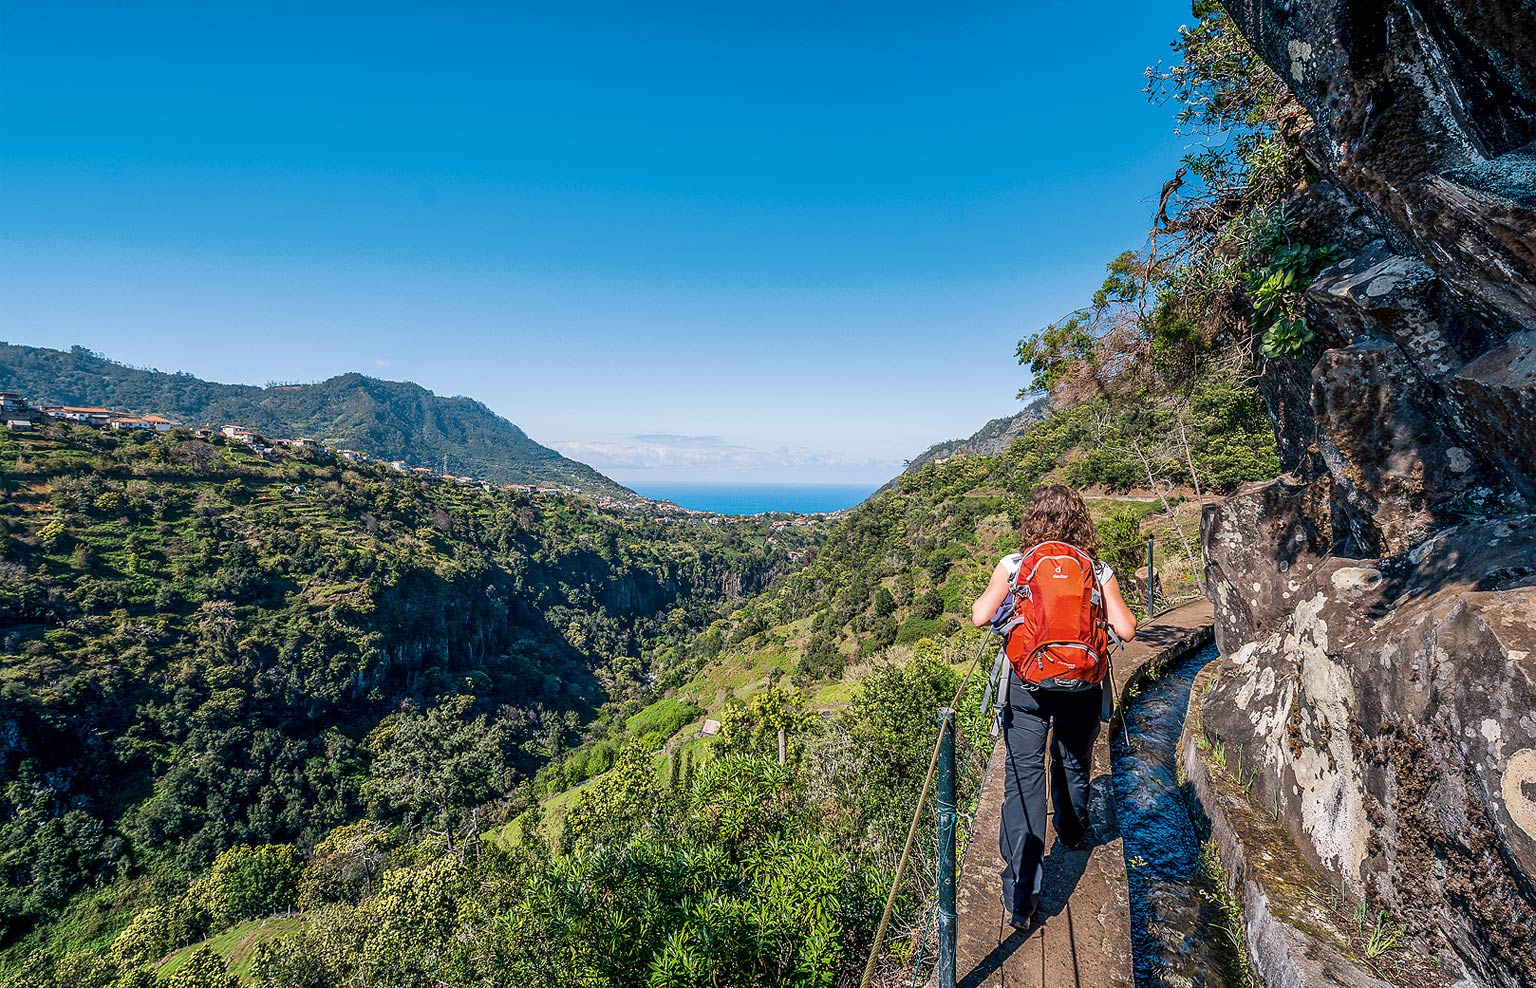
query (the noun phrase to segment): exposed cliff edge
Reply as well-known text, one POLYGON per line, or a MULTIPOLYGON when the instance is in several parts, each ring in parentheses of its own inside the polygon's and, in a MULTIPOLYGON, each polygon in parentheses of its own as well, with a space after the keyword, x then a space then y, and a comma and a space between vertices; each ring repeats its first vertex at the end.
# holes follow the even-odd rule
POLYGON ((1292 206, 1310 240, 1340 245, 1343 257, 1307 290, 1308 320, 1319 334, 1300 357, 1267 363, 1262 386, 1278 427, 1284 476, 1207 510, 1207 579, 1224 659, 1217 685, 1200 699, 1203 724, 1242 755, 1261 803, 1278 806, 1282 824, 1315 866, 1403 918, 1440 961, 1448 985, 1536 985, 1536 380, 1536 8, 1523 0, 1229 0, 1228 9, 1251 44, 1288 83, 1312 116, 1306 154, 1322 175, 1292 206))

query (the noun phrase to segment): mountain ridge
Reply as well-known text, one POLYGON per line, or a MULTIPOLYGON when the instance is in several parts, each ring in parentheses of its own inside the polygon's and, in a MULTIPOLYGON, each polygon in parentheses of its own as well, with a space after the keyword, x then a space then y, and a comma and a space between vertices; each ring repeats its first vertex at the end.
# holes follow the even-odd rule
POLYGON ((472 397, 439 395, 414 382, 379 379, 352 371, 316 383, 260 386, 209 381, 185 372, 169 372, 132 366, 79 346, 66 351, 0 342, 0 386, 16 390, 39 402, 113 407, 133 412, 162 414, 192 425, 214 427, 235 423, 271 437, 309 436, 327 443, 357 449, 377 458, 435 467, 447 457, 449 470, 499 482, 564 484, 587 492, 615 494, 630 492, 593 468, 534 441, 522 429, 472 397))
POLYGON ((1045 418, 1051 410, 1047 397, 1035 398, 1020 412, 990 420, 968 438, 949 440, 932 445, 905 464, 902 474, 915 473, 927 465, 954 455, 967 454, 990 456, 1002 453, 1031 426, 1045 418))

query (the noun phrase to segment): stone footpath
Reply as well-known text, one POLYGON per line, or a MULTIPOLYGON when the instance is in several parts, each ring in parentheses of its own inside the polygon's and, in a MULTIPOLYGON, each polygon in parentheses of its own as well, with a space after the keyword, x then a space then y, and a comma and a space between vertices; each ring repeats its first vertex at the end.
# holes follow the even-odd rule
MULTIPOLYGON (((1012 931, 1002 914, 997 843, 1003 792, 1005 748, 1000 738, 994 749, 957 889, 958 934, 956 979, 960 987, 1005 986, 1009 988, 1129 988, 1133 985, 1128 890, 1122 843, 1115 821, 1110 771, 1109 736, 1120 727, 1118 717, 1097 739, 1091 808, 1096 827, 1105 843, 1076 853, 1057 846, 1049 826, 1040 919, 1030 931, 1012 931)), ((1115 681, 1122 700, 1128 687, 1151 671, 1163 668, 1212 640, 1212 606, 1203 600, 1170 610, 1139 630, 1137 639, 1115 658, 1115 681)))

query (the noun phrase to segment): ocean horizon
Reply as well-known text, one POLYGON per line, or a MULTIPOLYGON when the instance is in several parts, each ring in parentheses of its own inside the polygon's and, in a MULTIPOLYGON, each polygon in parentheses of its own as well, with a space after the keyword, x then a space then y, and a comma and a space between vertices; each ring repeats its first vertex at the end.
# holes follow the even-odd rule
POLYGON ((688 509, 734 515, 743 515, 772 512, 814 513, 840 510, 858 504, 879 488, 880 484, 767 484, 679 482, 675 483, 630 483, 625 485, 645 497, 673 502, 688 509))

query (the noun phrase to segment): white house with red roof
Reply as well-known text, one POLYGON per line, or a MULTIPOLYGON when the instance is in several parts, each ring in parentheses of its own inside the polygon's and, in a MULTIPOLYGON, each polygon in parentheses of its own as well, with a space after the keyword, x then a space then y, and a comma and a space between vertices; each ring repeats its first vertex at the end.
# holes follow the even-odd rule
POLYGON ((178 423, 160 416, 152 415, 139 417, 121 416, 111 420, 111 428, 115 430, 128 431, 149 431, 159 433, 167 432, 176 427, 178 423))

